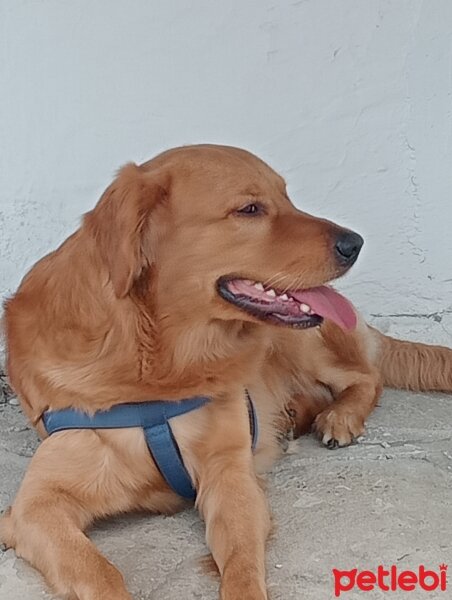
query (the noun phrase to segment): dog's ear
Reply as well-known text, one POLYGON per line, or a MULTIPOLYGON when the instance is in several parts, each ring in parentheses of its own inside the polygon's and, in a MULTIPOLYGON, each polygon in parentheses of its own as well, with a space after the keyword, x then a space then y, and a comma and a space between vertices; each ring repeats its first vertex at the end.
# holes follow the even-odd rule
POLYGON ((160 174, 145 171, 137 165, 131 163, 122 168, 113 182, 106 190, 94 210, 86 215, 84 224, 94 238, 97 247, 104 262, 107 266, 116 296, 121 299, 128 294, 145 267, 150 264, 150 257, 143 253, 143 235, 148 233, 150 214, 157 204, 168 195, 167 180, 160 174))

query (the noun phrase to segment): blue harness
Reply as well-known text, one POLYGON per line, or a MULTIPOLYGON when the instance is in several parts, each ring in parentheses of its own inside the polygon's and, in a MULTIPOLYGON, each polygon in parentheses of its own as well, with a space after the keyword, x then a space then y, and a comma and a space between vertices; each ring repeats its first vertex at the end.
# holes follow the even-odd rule
MULTIPOLYGON (((56 411, 45 411, 41 417, 48 435, 61 431, 73 429, 108 429, 141 427, 144 432, 148 448, 161 474, 171 488, 182 497, 193 500, 196 496, 196 491, 183 462, 179 448, 168 421, 172 418, 200 408, 211 400, 207 397, 200 396, 178 401, 151 401, 140 403, 129 403, 116 405, 106 411, 98 411, 92 416, 74 409, 64 409, 56 411)), ((256 412, 247 390, 246 392, 253 451, 256 446, 258 434, 258 426, 256 412)))

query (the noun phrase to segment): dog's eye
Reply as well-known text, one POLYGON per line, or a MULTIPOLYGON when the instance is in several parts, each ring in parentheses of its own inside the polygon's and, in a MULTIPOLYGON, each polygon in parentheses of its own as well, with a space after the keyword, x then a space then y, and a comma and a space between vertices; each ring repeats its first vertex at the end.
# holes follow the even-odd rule
POLYGON ((263 213, 263 209, 261 205, 256 203, 250 203, 241 208, 236 211, 239 214, 249 216, 254 216, 263 213))

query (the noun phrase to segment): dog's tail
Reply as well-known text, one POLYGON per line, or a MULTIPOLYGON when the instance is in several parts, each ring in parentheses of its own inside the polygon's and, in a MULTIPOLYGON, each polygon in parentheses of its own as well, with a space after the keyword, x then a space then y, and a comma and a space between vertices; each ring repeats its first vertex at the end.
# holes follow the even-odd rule
POLYGON ((448 392, 452 391, 452 349, 440 346, 398 340, 385 335, 371 327, 372 334, 377 337, 379 350, 377 359, 377 363, 383 378, 383 384, 388 387, 418 391, 443 391, 448 392))

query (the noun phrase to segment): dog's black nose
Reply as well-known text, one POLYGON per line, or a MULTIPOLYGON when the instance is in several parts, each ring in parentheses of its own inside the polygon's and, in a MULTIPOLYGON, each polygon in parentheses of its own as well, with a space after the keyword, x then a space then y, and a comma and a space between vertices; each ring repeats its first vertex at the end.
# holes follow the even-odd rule
POLYGON ((337 236, 335 247, 336 255, 339 263, 344 266, 351 266, 356 260, 363 245, 364 241, 360 235, 351 231, 343 231, 337 236))

